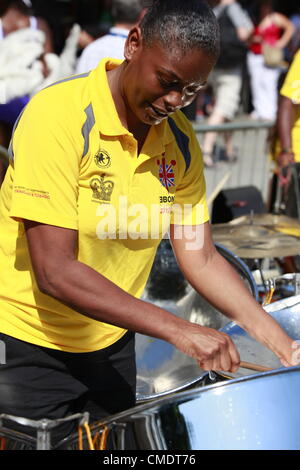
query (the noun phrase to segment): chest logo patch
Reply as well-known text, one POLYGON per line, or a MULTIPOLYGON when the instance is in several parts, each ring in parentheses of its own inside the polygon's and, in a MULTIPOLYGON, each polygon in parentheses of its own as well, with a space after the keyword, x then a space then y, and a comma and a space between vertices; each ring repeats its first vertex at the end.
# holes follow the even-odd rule
POLYGON ((98 177, 93 178, 90 182, 90 186, 93 192, 93 199, 100 201, 104 201, 109 202, 111 201, 111 196, 114 188, 114 184, 113 182, 109 180, 105 180, 105 174, 98 177))
POLYGON ((162 160, 157 160, 157 164, 159 167, 159 179, 162 185, 169 191, 169 187, 175 186, 175 178, 174 171, 173 169, 176 164, 176 160, 172 160, 169 164, 167 163, 165 158, 162 158, 162 160))
POLYGON ((108 152, 102 149, 99 149, 94 158, 94 160, 97 166, 101 168, 109 168, 111 165, 111 158, 108 153, 108 152))

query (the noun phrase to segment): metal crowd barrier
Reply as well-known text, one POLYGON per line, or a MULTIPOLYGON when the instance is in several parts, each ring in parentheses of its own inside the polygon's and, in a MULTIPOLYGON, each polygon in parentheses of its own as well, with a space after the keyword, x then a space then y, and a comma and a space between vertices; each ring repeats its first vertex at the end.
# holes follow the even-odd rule
POLYGON ((205 132, 217 132, 217 138, 216 144, 218 149, 224 148, 223 134, 228 132, 232 133, 233 145, 236 151, 238 157, 236 162, 229 163, 218 159, 216 166, 205 169, 205 173, 208 198, 226 174, 230 173, 226 183, 222 189, 233 188, 252 185, 257 187, 261 192, 264 200, 267 200, 268 190, 268 185, 273 164, 269 157, 268 141, 271 129, 274 127, 274 123, 269 121, 256 121, 250 120, 239 120, 225 124, 212 126, 205 124, 194 123, 193 127, 197 135, 201 147, 205 132))
MULTIPOLYGON (((231 164, 226 163, 221 160, 217 162, 217 166, 205 170, 206 183, 207 187, 207 195, 212 194, 214 190, 227 173, 230 172, 230 176, 225 184, 223 189, 254 185, 260 190, 265 200, 267 199, 268 185, 272 163, 268 156, 268 138, 270 130, 274 127, 274 123, 267 121, 256 121, 250 120, 238 120, 220 125, 211 126, 206 124, 202 124, 194 123, 193 127, 197 135, 201 146, 205 132, 217 132, 217 146, 219 149, 225 146, 222 137, 224 133, 231 132, 234 146, 236 150, 238 157, 237 161, 231 164)), ((4 147, 0 146, 0 159, 5 167, 8 162, 8 152, 4 147)))

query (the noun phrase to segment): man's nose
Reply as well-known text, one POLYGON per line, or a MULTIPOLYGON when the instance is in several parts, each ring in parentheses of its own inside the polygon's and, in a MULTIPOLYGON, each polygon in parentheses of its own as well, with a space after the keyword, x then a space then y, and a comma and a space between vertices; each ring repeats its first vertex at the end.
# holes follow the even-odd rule
POLYGON ((166 110, 169 112, 175 111, 175 110, 180 108, 183 107, 184 98, 184 94, 182 91, 178 90, 171 90, 164 98, 166 110))

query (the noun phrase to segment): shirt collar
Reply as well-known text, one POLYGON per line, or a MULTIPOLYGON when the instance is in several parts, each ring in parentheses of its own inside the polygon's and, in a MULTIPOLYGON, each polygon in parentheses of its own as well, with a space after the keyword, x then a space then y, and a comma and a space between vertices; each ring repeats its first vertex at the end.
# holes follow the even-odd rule
POLYGON ((146 140, 142 149, 142 153, 147 154, 150 156, 154 156, 161 155, 165 152, 165 147, 171 142, 175 139, 174 135, 171 130, 168 123, 167 118, 160 123, 161 124, 151 126, 146 140))
POLYGON ((126 28, 113 27, 109 29, 108 34, 112 34, 120 37, 127 38, 129 33, 129 30, 125 29, 126 28))
POLYGON ((121 64, 123 61, 109 58, 102 59, 97 67, 90 72, 90 90, 94 114, 96 119, 96 124, 102 134, 109 136, 116 136, 129 134, 129 132, 122 124, 118 115, 117 111, 110 89, 108 82, 106 71, 111 70, 121 64))

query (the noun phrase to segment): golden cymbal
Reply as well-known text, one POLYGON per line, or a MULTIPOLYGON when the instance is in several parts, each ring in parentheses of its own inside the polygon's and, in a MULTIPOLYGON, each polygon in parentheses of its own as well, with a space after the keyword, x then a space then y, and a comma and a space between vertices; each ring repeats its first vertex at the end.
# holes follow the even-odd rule
POLYGON ((218 242, 228 248, 238 256, 242 258, 271 258, 293 256, 300 254, 300 239, 290 235, 278 231, 278 227, 274 228, 272 224, 265 226, 246 224, 230 224, 218 224, 212 225, 212 234, 214 242, 218 242))
POLYGON ((245 224, 265 226, 282 227, 296 227, 296 226, 300 228, 300 221, 297 219, 291 218, 287 216, 283 215, 279 215, 267 213, 263 214, 251 214, 242 216, 238 218, 234 219, 227 224, 232 225, 238 225, 245 224))

